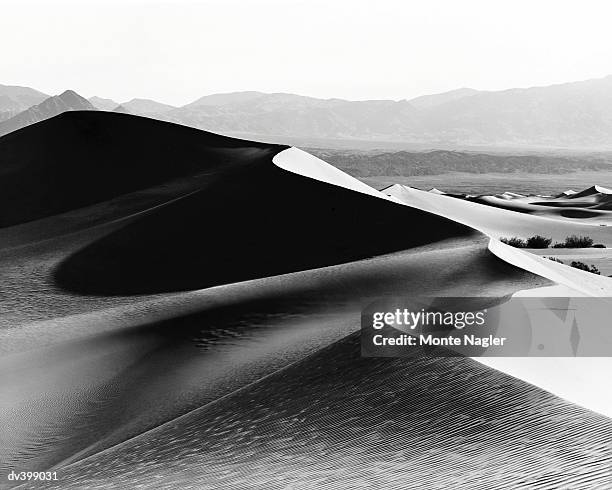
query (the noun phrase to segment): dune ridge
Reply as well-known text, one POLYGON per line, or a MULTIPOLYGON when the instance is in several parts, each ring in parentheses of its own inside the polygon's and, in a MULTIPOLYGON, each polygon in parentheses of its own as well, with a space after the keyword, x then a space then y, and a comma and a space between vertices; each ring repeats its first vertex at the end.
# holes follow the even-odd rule
POLYGON ((171 179, 201 173, 215 174, 223 171, 231 160, 234 167, 241 163, 253 162, 258 158, 265 158, 285 147, 244 141, 208 133, 169 123, 122 114, 97 111, 71 111, 0 137, 0 160, 4 163, 0 168, 0 228, 31 221, 97 203, 131 192, 167 182, 171 179))

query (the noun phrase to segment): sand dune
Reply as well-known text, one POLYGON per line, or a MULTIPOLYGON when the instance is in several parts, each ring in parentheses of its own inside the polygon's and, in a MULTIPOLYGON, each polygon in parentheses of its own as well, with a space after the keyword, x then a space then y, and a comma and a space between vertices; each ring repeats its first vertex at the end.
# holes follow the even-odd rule
MULTIPOLYGON (((409 190, 386 196, 301 150, 231 139, 149 119, 113 113, 69 113, 21 131, 16 144, 0 143, 37 158, 33 179, 40 179, 51 166, 26 144, 29 135, 56 151, 51 135, 66 132, 77 147, 58 172, 77 172, 49 187, 63 199, 59 208, 46 208, 50 201, 19 199, 5 223, 23 223, 0 230, 1 306, 0 330, 3 403, 0 412, 3 431, 2 470, 58 467, 64 476, 61 486, 92 487, 111 482, 132 488, 144 478, 162 488, 188 474, 197 485, 241 487, 248 478, 270 488, 301 482, 333 485, 339 473, 344 483, 365 484, 374 473, 383 486, 432 481, 442 468, 444 481, 503 483, 497 475, 484 475, 483 461, 493 458, 513 473, 508 486, 545 481, 582 488, 600 478, 609 459, 609 420, 567 403, 529 385, 464 359, 362 360, 354 337, 341 340, 359 328, 362 298, 390 295, 490 296, 497 298, 562 283, 577 294, 596 295, 593 284, 583 284, 584 273, 566 276, 558 266, 490 241, 503 212, 518 217, 509 227, 559 226, 559 221, 507 211, 431 193, 409 190), (91 155, 100 178, 87 180, 76 164, 91 155), (188 175, 197 176, 197 189, 175 188, 168 183, 188 175), (556 455, 568 443, 573 449, 573 458, 556 455), (125 185, 105 188, 125 171, 125 185), (150 167, 152 179, 143 184, 139 176, 150 167), (74 189, 89 183, 87 199, 74 189), (36 218, 40 236, 24 221, 36 218), (541 465, 543 457, 550 458, 554 467, 541 465), (117 199, 110 210, 104 207, 111 197, 117 199), (156 190, 143 194, 140 184, 156 190), (460 455, 464 470, 454 465, 460 455), (86 212, 74 208, 88 203, 86 212), (165 195, 159 185, 171 186, 165 195)), ((26 179, 16 159, 17 179, 26 179)))
POLYGON ((576 489, 605 488, 610 480, 612 420, 578 408, 528 384, 464 358, 361 359, 357 334, 338 342, 292 366, 145 435, 63 469, 64 482, 42 488, 102 488, 109 483, 130 488, 155 482, 156 488, 288 488, 352 488, 367 487, 412 489, 453 487, 459 489, 569 488, 576 489))
POLYGON ((573 193, 570 198, 573 199, 580 199, 584 197, 591 196, 607 196, 612 195, 612 190, 599 185, 595 185, 591 187, 580 192, 573 193))
POLYGON ((0 137, 0 213, 0 228, 41 218, 99 202, 187 175, 221 172, 230 160, 235 168, 240 163, 254 162, 257 158, 267 159, 284 147, 242 141, 171 124, 122 114, 88 111, 66 113, 0 137))
MULTIPOLYGON (((460 222, 479 230, 493 238, 488 248, 499 257, 511 264, 567 287, 573 294, 604 297, 612 295, 612 282, 609 278, 598 276, 560 264, 508 246, 498 241, 499 237, 509 237, 516 236, 525 238, 536 235, 543 235, 561 243, 567 236, 578 234, 591 237, 598 243, 612 246, 612 236, 608 228, 591 224, 576 224, 545 217, 525 214, 440 195, 401 185, 395 185, 380 191, 398 199, 407 204, 460 222)), ((557 249, 549 249, 547 255, 554 256, 557 249)))
POLYGON ((577 222, 583 221, 593 224, 612 226, 612 191, 602 186, 595 185, 580 192, 571 190, 565 191, 556 196, 527 196, 511 192, 505 192, 500 194, 471 196, 472 195, 452 195, 454 197, 513 211, 577 222))
MULTIPOLYGON (((563 208, 578 208, 590 210, 612 211, 612 190, 596 185, 582 191, 574 193, 564 198, 559 197, 545 201, 536 201, 532 202, 532 206, 547 206, 563 208)), ((600 216, 606 216, 606 213, 601 213, 600 216)))
POLYGON ((538 216, 527 213, 519 213, 514 210, 501 208, 430 193, 411 187, 399 185, 394 185, 380 191, 398 198, 406 204, 444 216, 480 230, 495 238, 512 236, 527 237, 533 236, 538 234, 552 237, 554 241, 563 241, 567 236, 575 234, 593 237, 594 242, 612 246, 612 234, 609 227, 586 220, 566 220, 556 219, 549 216, 538 216))
MULTIPOLYGON (((474 230, 444 218, 403 206, 338 171, 334 175, 354 182, 354 190, 343 180, 339 186, 305 177, 263 160, 243 169, 238 166, 192 195, 156 210, 94 242, 65 259, 54 272, 54 278, 62 288, 81 294, 116 295, 143 294, 196 289, 354 261, 454 238, 475 235, 474 230), (414 233, 409 228, 397 227, 397 223, 406 221, 419 228, 430 227, 426 233, 414 233), (392 229, 393 233, 376 238, 376 232, 392 229)), ((289 154, 300 150, 290 149, 289 154)))

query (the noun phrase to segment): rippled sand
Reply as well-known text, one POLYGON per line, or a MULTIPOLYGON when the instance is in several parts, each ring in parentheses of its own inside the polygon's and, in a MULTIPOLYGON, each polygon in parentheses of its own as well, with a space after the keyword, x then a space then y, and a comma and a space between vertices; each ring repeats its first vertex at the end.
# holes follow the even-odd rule
MULTIPOLYGON (((155 427, 286 366, 358 329, 361 304, 355 297, 397 293, 458 295, 467 288, 478 293, 504 296, 517 289, 545 285, 547 281, 509 266, 485 250, 486 238, 471 238, 354 263, 167 297, 142 299, 142 303, 123 304, 124 298, 116 299, 121 306, 111 310, 97 309, 90 316, 77 315, 3 331, 6 348, 15 352, 0 359, 0 384, 5 397, 0 416, 8 443, 2 450, 0 472, 12 469, 32 470, 78 460, 155 427), (438 273, 425 278, 432 265, 437 263, 438 273), (467 269, 471 274, 458 283, 456 277, 467 269), (418 284, 404 278, 416 275, 424 277, 418 284), (32 348, 37 339, 43 346, 32 348)), ((56 293, 66 307, 74 297, 56 293)))
POLYGON ((579 489, 608 488, 612 477, 612 420, 566 402, 544 391, 465 358, 361 359, 358 338, 355 334, 307 358, 232 395, 105 452, 59 470, 60 483, 44 488, 136 488, 140 485, 162 488, 367 488, 440 489, 447 488, 486 489, 496 488, 579 489))

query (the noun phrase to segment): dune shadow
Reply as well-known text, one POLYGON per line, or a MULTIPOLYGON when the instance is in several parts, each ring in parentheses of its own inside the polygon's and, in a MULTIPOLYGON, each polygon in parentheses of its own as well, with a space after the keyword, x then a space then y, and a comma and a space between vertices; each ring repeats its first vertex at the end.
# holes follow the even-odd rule
POLYGON ((263 156, 269 157, 286 147, 235 139, 174 124, 131 115, 98 111, 71 111, 0 137, 0 227, 12 226, 97 203, 138 190, 161 184, 178 177, 223 171, 229 167, 249 163, 263 156))
POLYGON ((156 210, 119 230, 93 243, 64 260, 54 271, 54 279, 61 288, 81 294, 102 295, 129 295, 190 290, 338 264, 401 250, 453 237, 470 235, 474 230, 444 218, 287 172, 268 162, 259 161, 249 166, 239 166, 195 194, 156 210))
POLYGON ((571 218, 577 218, 584 219, 605 216, 605 213, 601 212, 594 211, 586 209, 579 209, 573 208, 575 209, 565 209, 560 211, 559 213, 562 217, 571 218))

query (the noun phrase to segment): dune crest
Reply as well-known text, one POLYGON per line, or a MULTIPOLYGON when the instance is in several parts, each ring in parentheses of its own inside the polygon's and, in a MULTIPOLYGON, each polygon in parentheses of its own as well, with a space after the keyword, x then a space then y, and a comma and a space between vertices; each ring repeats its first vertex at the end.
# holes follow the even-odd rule
POLYGON ((276 154, 272 159, 272 163, 285 170, 296 174, 323 182, 335 185, 350 190, 398 203, 402 203, 393 196, 390 196, 379 191, 351 176, 317 157, 298 148, 294 147, 290 147, 276 154))

